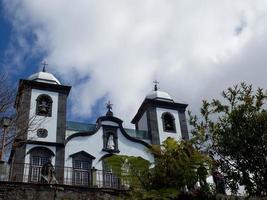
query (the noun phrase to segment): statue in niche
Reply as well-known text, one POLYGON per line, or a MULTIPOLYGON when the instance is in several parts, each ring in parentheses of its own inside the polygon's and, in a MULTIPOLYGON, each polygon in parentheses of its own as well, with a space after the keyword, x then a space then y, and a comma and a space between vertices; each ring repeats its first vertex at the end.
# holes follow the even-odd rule
POLYGON ((41 169, 41 183, 52 184, 57 184, 57 181, 55 177, 55 170, 51 162, 51 159, 49 159, 48 162, 43 165, 41 169))
POLYGON ((111 133, 108 138, 107 145, 107 149, 115 150, 113 149, 115 149, 114 138, 114 137, 111 133))

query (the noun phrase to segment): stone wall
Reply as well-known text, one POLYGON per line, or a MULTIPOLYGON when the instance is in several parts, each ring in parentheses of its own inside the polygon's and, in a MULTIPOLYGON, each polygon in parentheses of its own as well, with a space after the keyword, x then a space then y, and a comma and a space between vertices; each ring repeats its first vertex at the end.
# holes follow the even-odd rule
POLYGON ((111 189, 99 188, 91 188, 72 186, 61 185, 53 186, 42 184, 21 183, 15 182, 5 182, 1 181, 0 184, 0 200, 116 200, 119 196, 123 196, 126 192, 122 190, 111 189))

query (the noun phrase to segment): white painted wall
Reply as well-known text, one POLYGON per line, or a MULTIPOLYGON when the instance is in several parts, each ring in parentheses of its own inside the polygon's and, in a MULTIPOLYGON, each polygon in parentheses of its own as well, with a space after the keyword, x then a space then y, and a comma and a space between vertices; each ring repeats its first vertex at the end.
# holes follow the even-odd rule
POLYGON ((71 135, 77 132, 77 131, 70 130, 66 130, 65 136, 65 140, 66 139, 71 135))
POLYGON ((156 108, 157 117, 158 125, 159 136, 160 140, 160 145, 164 141, 169 137, 173 138, 178 141, 182 139, 182 136, 181 131, 179 118, 178 111, 169 109, 160 108, 156 108), (168 112, 172 114, 175 120, 176 132, 177 133, 165 132, 163 128, 162 115, 164 112, 168 112))
POLYGON ((138 122, 138 129, 141 130, 148 131, 147 115, 147 112, 144 112, 143 116, 142 116, 138 122))
MULTIPOLYGON (((73 138, 66 144, 65 149, 65 166, 68 167, 72 167, 72 158, 69 156, 80 151, 84 151, 90 154, 96 158, 93 160, 92 167, 94 167, 100 170, 102 169, 102 161, 100 161, 101 157, 106 154, 108 154, 108 152, 102 151, 103 147, 103 131, 102 126, 94 135, 81 137, 77 137, 73 138)), ((118 128, 118 148, 120 152, 119 155, 138 156, 139 156, 151 162, 154 162, 154 157, 148 152, 146 147, 143 145, 132 141, 123 136, 123 135, 118 128)), ((105 124, 107 123, 102 123, 105 124)))
POLYGON ((32 90, 31 97, 30 118, 28 135, 28 139, 30 140, 43 141, 52 142, 56 142, 57 125, 58 103, 58 93, 54 92, 41 90, 33 89, 32 90), (50 96, 51 97, 53 102, 52 105, 52 113, 51 117, 48 117, 36 115, 36 101, 37 97, 42 94, 45 94, 50 96), (41 128, 47 129, 49 135, 45 138, 38 138, 37 135, 37 129, 38 129, 41 128))

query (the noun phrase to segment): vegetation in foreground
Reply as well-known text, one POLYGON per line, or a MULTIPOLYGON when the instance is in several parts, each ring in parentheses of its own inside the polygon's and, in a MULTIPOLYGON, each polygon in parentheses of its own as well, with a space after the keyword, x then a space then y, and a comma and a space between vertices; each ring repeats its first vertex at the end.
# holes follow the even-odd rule
POLYGON ((190 120, 192 127, 192 138, 188 141, 182 141, 178 142, 169 138, 160 146, 153 146, 150 150, 155 156, 155 162, 151 163, 139 157, 113 155, 106 160, 114 172, 125 181, 126 181, 131 189, 128 199, 217 199, 232 199, 232 196, 224 196, 226 188, 230 190, 233 195, 238 195, 238 189, 239 185, 244 186, 247 196, 243 198, 258 197, 267 197, 267 113, 263 106, 267 97, 266 93, 259 87, 255 94, 252 89, 252 85, 241 83, 222 92, 223 100, 214 99, 210 102, 204 100, 202 105, 200 118, 194 115, 189 112, 190 120), (209 185, 206 181, 207 176, 213 174, 216 185, 209 185))

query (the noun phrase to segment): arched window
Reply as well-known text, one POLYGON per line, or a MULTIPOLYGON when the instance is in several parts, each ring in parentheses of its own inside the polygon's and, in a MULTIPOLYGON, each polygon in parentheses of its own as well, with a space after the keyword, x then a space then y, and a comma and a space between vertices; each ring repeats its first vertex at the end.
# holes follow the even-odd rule
POLYGON ((53 156, 55 156, 55 154, 49 149, 45 147, 34 147, 27 153, 30 153, 30 164, 29 177, 29 181, 32 182, 39 182, 40 180, 42 166, 49 161, 52 157, 53 156))
POLYGON ((163 126, 163 130, 167 132, 174 132, 175 134, 176 130, 175 123, 175 119, 171 113, 167 112, 166 112, 162 114, 162 120, 163 126))
POLYGON ((52 105, 53 101, 52 101, 51 97, 45 94, 41 94, 43 95, 39 95, 36 100, 36 115, 49 116, 49 118, 52 114, 52 105))

